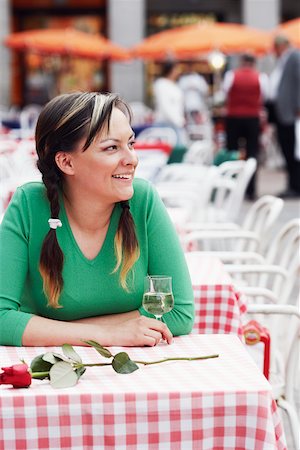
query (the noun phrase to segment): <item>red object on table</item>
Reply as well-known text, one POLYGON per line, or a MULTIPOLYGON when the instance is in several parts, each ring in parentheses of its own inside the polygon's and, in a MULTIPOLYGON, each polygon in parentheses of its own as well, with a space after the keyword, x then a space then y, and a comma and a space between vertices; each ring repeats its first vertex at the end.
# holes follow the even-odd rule
POLYGON ((146 150, 144 151, 150 150, 154 150, 161 151, 169 155, 171 154, 173 147, 167 143, 165 142, 158 141, 150 142, 146 142, 140 141, 137 139, 133 147, 137 150, 146 150))
POLYGON ((263 326, 256 321, 252 320, 243 326, 243 333, 245 340, 246 345, 254 345, 260 342, 264 343, 264 353, 263 372, 266 378, 269 379, 270 361, 270 334, 267 328, 263 326))

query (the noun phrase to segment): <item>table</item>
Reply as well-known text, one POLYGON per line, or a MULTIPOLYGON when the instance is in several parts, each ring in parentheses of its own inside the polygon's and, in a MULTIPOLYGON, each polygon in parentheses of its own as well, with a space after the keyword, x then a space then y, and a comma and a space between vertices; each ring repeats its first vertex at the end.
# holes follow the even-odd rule
MULTIPOLYGON (((276 404, 272 398, 271 387, 247 353, 238 337, 233 335, 192 335, 176 337, 172 345, 162 344, 152 348, 125 348, 132 359, 151 361, 166 357, 195 356, 219 353, 219 358, 196 361, 175 361, 149 366, 142 366, 132 374, 122 375, 115 373, 111 367, 89 367, 76 386, 66 389, 54 389, 45 381, 34 380, 29 389, 13 389, 8 386, 0 386, 0 449, 5 450, 65 449, 74 450, 110 449, 123 450, 208 450, 217 449, 236 450, 286 450, 285 439, 276 404)), ((45 348, 23 347, 1 347, 1 365, 15 364, 21 357, 30 362, 34 356, 46 352, 45 348)), ((85 362, 99 362, 101 356, 91 348, 77 347, 77 351, 85 362)), ((125 349, 111 348, 113 354, 125 349)), ((60 352, 61 348, 52 348, 60 352)))
POLYGON ((242 338, 242 327, 246 310, 246 300, 236 288, 233 281, 230 276, 226 271, 225 267, 219 258, 210 253, 200 252, 187 252, 185 254, 192 280, 195 302, 195 322, 192 332, 197 334, 224 333, 228 333, 235 334, 242 338))

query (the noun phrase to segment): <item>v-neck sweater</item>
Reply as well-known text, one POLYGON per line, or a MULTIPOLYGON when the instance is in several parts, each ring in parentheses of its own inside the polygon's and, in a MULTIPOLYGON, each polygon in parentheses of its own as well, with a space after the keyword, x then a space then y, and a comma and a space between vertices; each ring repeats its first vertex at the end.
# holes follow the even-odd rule
POLYGON ((44 293, 42 279, 38 268, 42 243, 49 229, 50 207, 44 185, 39 182, 27 183, 16 190, 3 218, 0 229, 0 345, 8 345, 21 346, 23 333, 30 318, 35 315, 62 321, 72 321, 84 318, 139 310, 140 314, 153 317, 142 308, 144 281, 145 275, 168 275, 172 277, 173 290, 175 301, 174 309, 162 318, 174 335, 186 334, 191 331, 194 319, 194 303, 192 286, 185 258, 176 232, 164 205, 154 187, 146 180, 134 179, 134 195, 129 201, 140 249, 140 256, 128 278, 129 292, 123 289, 120 283, 120 271, 113 272, 116 262, 114 247, 114 239, 122 209, 117 202, 112 213, 107 233, 100 251, 94 259, 90 260, 83 255, 75 239, 68 221, 62 198, 60 200, 60 218, 63 226, 56 230, 57 238, 64 255, 63 276, 64 284, 59 300, 60 308, 47 307, 47 299, 44 293))

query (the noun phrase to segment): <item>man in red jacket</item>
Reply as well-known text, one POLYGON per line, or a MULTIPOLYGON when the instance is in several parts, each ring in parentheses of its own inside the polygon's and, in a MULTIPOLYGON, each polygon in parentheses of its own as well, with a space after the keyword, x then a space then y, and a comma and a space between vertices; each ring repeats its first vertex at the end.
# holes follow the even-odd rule
MULTIPOLYGON (((257 158, 259 147, 260 123, 260 116, 264 100, 267 96, 268 79, 266 74, 260 74, 255 67, 255 58, 249 54, 245 54, 241 56, 240 67, 233 71, 228 71, 225 75, 223 83, 223 88, 227 98, 226 103, 227 114, 226 121, 226 128, 227 150, 232 151, 240 150, 240 138, 244 139, 244 143, 246 151, 246 158, 252 157, 257 158)), ((256 197, 256 189, 255 176, 253 176, 249 183, 246 193, 247 199, 254 200, 256 197)))

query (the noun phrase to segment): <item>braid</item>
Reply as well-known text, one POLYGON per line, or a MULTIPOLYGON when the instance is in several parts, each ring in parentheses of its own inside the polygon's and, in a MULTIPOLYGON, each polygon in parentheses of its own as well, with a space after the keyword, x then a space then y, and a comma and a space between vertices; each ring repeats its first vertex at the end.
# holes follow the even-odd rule
MULTIPOLYGON (((43 242, 40 257, 40 262, 39 267, 41 275, 43 279, 43 287, 48 299, 48 305, 49 305, 55 308, 59 308, 58 300, 63 286, 62 270, 63 268, 64 256, 57 240, 56 230, 50 228, 43 242)), ((39 169, 42 173, 42 178, 47 190, 47 196, 50 203, 51 218, 58 218, 60 209, 59 200, 59 190, 60 178, 53 165, 48 165, 45 171, 45 160, 43 163, 39 160, 38 165, 39 169)))
POLYGON ((132 267, 139 257, 140 252, 135 230, 135 226, 130 210, 129 201, 125 201, 120 203, 122 208, 122 212, 120 218, 117 231, 115 238, 115 250, 117 258, 117 263, 114 272, 116 272, 121 265, 120 281, 122 286, 125 290, 128 290, 127 280, 126 279, 129 272, 132 267))

